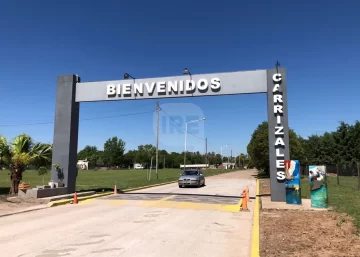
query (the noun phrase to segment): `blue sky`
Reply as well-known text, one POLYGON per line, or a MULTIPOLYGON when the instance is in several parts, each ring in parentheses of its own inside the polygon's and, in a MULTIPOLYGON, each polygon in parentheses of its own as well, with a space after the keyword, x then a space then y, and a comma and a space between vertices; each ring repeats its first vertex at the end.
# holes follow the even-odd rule
MULTIPOLYGON (((30 134, 37 141, 52 142, 57 76, 63 74, 79 74, 82 81, 121 80, 125 71, 138 78, 181 75, 184 67, 188 67, 193 74, 273 68, 277 59, 287 70, 288 82, 289 126, 302 136, 334 130, 340 120, 351 123, 358 119, 359 101, 360 20, 358 16, 360 2, 356 1, 242 1, 179 1, 96 1, 2 1, 0 11, 0 92, 1 96, 0 121, 0 133, 10 139, 23 132, 30 134)), ((233 153, 245 152, 252 133, 258 124, 267 119, 266 94, 170 99, 160 99, 160 104, 171 116, 174 110, 166 110, 170 105, 178 104, 180 110, 184 107, 194 106, 204 114, 206 121, 193 130, 197 137, 208 137, 208 150, 219 152, 221 145, 229 144, 226 154, 232 149, 233 153)), ((155 143, 155 135, 153 129, 156 100, 86 103, 80 105, 79 150, 88 144, 102 148, 105 140, 113 136, 118 136, 127 142, 127 149, 136 148, 138 144, 155 143), (134 113, 143 113, 131 116, 121 116, 134 113)), ((183 151, 184 134, 180 131, 174 133, 172 138, 160 131, 160 146, 170 151, 183 151)), ((198 150, 204 152, 205 145, 203 139, 188 135, 188 150, 198 150)))

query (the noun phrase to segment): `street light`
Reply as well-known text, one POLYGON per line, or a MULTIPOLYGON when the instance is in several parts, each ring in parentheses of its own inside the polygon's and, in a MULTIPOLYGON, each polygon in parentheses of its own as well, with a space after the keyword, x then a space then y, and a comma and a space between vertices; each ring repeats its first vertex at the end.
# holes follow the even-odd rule
POLYGON ((188 75, 189 75, 191 80, 192 80, 192 75, 188 68, 184 68, 183 74, 188 75))
POLYGON ((128 73, 124 73, 124 79, 128 79, 129 77, 133 79, 135 84, 135 78, 129 74, 128 73))
POLYGON ((227 148, 227 144, 225 145, 222 145, 221 148, 221 160, 223 163, 223 154, 222 150, 223 146, 225 146, 225 148, 227 148))
MULTIPOLYGON (((232 146, 227 144, 225 145, 222 145, 221 148, 221 160, 223 163, 223 159, 224 155, 223 157, 223 151, 222 150, 224 146, 225 146, 226 149, 228 146, 232 146)), ((230 157, 228 157, 227 165, 228 165, 230 161, 230 157)))
POLYGON ((199 122, 204 120, 207 118, 201 118, 203 119, 188 121, 190 122, 186 122, 185 131, 185 144, 184 159, 184 170, 185 172, 186 164, 186 159, 187 143, 187 125, 190 123, 199 122))

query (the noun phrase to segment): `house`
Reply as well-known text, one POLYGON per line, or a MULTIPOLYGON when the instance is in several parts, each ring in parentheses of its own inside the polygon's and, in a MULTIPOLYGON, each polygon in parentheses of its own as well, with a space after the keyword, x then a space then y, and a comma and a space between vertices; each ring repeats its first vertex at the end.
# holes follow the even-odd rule
MULTIPOLYGON (((207 164, 186 164, 185 167, 191 169, 196 169, 207 168, 210 166, 207 164)), ((184 169, 184 165, 182 164, 180 164, 180 169, 184 169)))
POLYGON ((143 165, 138 163, 135 163, 134 165, 134 169, 144 169, 143 165))
POLYGON ((78 160, 77 165, 78 169, 81 170, 88 170, 89 168, 89 162, 86 160, 78 160))
POLYGON ((234 169, 236 164, 237 163, 222 163, 221 166, 226 169, 234 169))

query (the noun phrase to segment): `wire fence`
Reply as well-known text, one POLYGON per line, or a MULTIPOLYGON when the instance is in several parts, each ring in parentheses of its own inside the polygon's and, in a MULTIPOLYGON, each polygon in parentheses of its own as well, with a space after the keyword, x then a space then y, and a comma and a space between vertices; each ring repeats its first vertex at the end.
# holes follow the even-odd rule
MULTIPOLYGON (((324 165, 326 166, 326 172, 328 177, 332 177, 336 178, 336 184, 340 186, 343 186, 358 190, 360 190, 360 163, 357 163, 357 164, 349 166, 342 165, 338 164, 324 165)), ((309 175, 309 166, 305 165, 301 165, 300 168, 300 173, 302 177, 308 177, 309 175)))

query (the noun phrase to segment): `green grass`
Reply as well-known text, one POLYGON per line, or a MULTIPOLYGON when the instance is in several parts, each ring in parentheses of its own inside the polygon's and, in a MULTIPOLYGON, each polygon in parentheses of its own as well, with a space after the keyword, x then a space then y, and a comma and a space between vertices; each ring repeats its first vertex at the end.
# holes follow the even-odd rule
MULTIPOLYGON (((338 186, 336 177, 328 177, 328 196, 329 206, 333 207, 334 211, 343 212, 348 214, 354 218, 354 223, 357 228, 360 229, 360 190, 356 190, 354 186, 354 177, 340 177, 340 185, 338 186)), ((310 199, 310 188, 308 178, 301 179, 301 188, 302 198, 310 199)))
MULTIPOLYGON (((158 174, 160 179, 156 179, 156 174, 153 168, 150 181, 147 180, 147 170, 120 170, 98 171, 91 170, 78 172, 76 191, 89 190, 103 191, 103 189, 108 190, 112 190, 116 182, 117 189, 121 190, 167 182, 177 180, 182 171, 179 169, 159 169, 158 174)), ((36 185, 43 185, 43 178, 36 173, 38 172, 29 170, 24 172, 22 181, 31 183, 31 187, 36 187, 36 185)), ((5 170, 0 170, 0 194, 6 194, 9 192, 10 180, 9 171, 5 170)), ((235 171, 233 170, 207 170, 203 172, 205 177, 235 171)), ((44 179, 46 185, 50 180, 50 174, 46 174, 44 179)))
POLYGON ((355 189, 359 189, 358 188, 359 181, 357 176, 339 176, 339 182, 340 186, 344 186, 355 189))
MULTIPOLYGON (((328 190, 328 196, 329 206, 332 207, 334 211, 346 213, 354 218, 354 223, 356 227, 360 230, 360 190, 358 190, 358 177, 352 176, 339 176, 339 185, 337 185, 337 178, 328 176, 327 178, 328 182, 327 188, 328 190)), ((303 199, 310 199, 310 185, 307 177, 301 179, 301 194, 303 199)), ((261 178, 268 178, 269 176, 259 170, 258 177, 261 178)))

